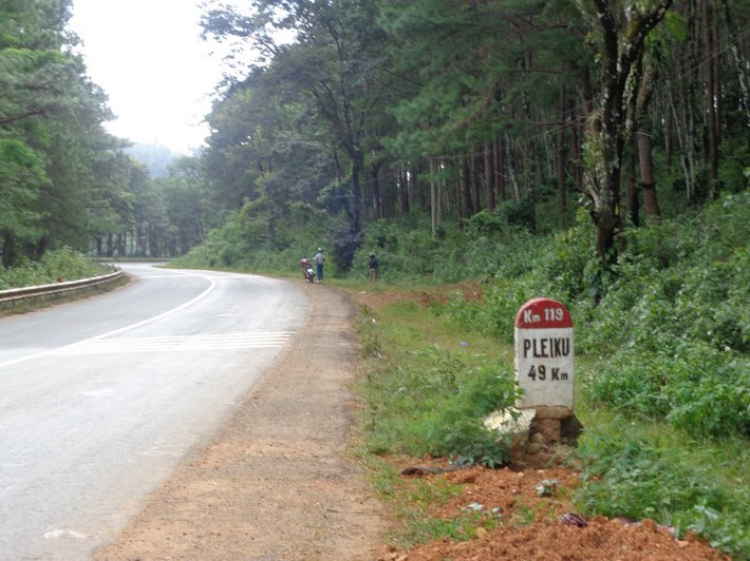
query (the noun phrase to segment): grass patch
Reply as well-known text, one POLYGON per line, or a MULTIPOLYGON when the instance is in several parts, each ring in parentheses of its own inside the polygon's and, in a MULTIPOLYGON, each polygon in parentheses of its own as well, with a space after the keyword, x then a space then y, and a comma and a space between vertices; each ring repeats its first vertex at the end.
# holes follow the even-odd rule
POLYGON ((512 367, 507 360, 508 350, 487 337, 462 333, 452 325, 436 319, 431 310, 410 301, 396 301, 375 310, 362 308, 358 326, 363 349, 368 353, 365 362, 366 379, 361 390, 368 404, 367 416, 368 450, 373 453, 445 456, 461 462, 500 465, 507 461, 508 449, 483 427, 482 422, 487 414, 513 403, 515 396, 512 367))

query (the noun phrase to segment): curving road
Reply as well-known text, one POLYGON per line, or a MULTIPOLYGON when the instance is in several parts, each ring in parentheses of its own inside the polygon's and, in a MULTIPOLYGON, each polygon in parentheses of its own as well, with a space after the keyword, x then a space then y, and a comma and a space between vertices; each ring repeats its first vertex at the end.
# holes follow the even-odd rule
POLYGON ((287 282, 255 276, 198 271, 161 270, 145 264, 132 264, 122 267, 137 280, 127 287, 104 295, 19 316, 0 319, 0 560, 85 560, 94 548, 110 540, 137 511, 145 496, 168 475, 192 447, 211 435, 278 355, 288 339, 303 326, 310 307, 303 292, 287 282))

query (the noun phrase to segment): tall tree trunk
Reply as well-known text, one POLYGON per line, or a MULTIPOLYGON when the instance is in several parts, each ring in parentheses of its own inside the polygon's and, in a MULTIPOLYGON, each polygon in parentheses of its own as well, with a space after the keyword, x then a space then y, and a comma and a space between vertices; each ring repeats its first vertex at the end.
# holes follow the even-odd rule
POLYGON ((496 207, 495 184, 494 180, 495 176, 494 166, 492 164, 492 157, 493 153, 492 148, 492 143, 486 142, 484 148, 484 179, 485 199, 487 208, 490 212, 494 211, 496 207))
POLYGON ((627 160, 626 168, 627 186, 628 214, 632 225, 636 228, 640 226, 640 200, 638 186, 636 179, 635 158, 630 156, 627 160))
POLYGON ((673 0, 661 0, 649 14, 635 14, 639 17, 622 22, 612 10, 614 6, 606 0, 594 0, 596 23, 602 35, 600 48, 601 66, 600 76, 602 96, 601 105, 601 129, 600 140, 601 160, 591 192, 596 224, 596 250, 604 270, 611 270, 618 260, 615 242, 621 226, 620 199, 621 169, 624 147, 623 135, 626 115, 624 103, 627 85, 634 66, 642 57, 646 36, 663 18, 673 0))
POLYGON ((708 143, 710 195, 712 200, 718 199, 719 193, 718 171, 719 163, 719 133, 717 107, 718 101, 716 75, 718 65, 714 57, 713 19, 713 0, 702 0, 703 8, 706 75, 705 83, 707 106, 708 132, 708 143))
POLYGON ((412 173, 415 198, 417 199, 420 210, 424 210, 428 208, 428 198, 430 194, 425 185, 423 176, 424 160, 419 160, 419 162, 413 165, 412 173))
POLYGON ((361 233, 361 174, 364 167, 364 156, 360 150, 354 150, 352 156, 351 172, 352 190, 352 228, 355 235, 361 233))
POLYGON ((123 257, 128 254, 130 254, 126 251, 125 242, 125 234, 117 234, 115 242, 115 248, 120 256, 123 257))
POLYGON ((409 186, 408 173, 401 167, 398 172, 398 189, 400 205, 400 209, 403 214, 408 214, 410 211, 409 186))
POLYGON ((467 218, 471 217, 473 213, 472 194, 470 162, 469 163, 470 156, 464 156, 462 159, 462 175, 461 180, 463 188, 464 207, 465 211, 462 218, 467 218))
POLYGON ((649 111, 653 95, 653 90, 656 79, 656 67, 647 60, 640 82, 636 102, 635 121, 637 125, 636 133, 640 174, 640 186, 643 192, 646 218, 651 219, 657 218, 660 214, 657 198, 652 152, 651 129, 649 115, 649 111))
MULTIPOLYGON (((446 189, 444 180, 442 176, 440 181, 436 182, 436 196, 434 201, 433 201, 436 207, 435 215, 436 217, 436 229, 439 231, 441 224, 442 219, 443 207, 444 193, 446 189)), ((442 158, 437 161, 442 172, 443 161, 442 158)))
POLYGON ((470 173, 471 199, 472 203, 470 216, 474 215, 482 209, 481 200, 482 183, 481 178, 481 160, 479 154, 471 155, 469 163, 470 173))
POLYGON ((584 119, 575 112, 574 114, 574 121, 570 127, 571 135, 571 163, 575 185, 575 192, 580 193, 584 193, 584 174, 581 145, 583 134, 581 123, 584 119))
POLYGON ((747 61, 743 61, 739 48, 740 42, 739 37, 740 33, 735 27, 729 4, 729 0, 722 0, 724 10, 724 14, 730 36, 729 42, 732 55, 732 59, 742 95, 741 104, 744 110, 746 119, 746 124, 750 127, 750 71, 748 70, 747 61))
POLYGON ((512 200, 517 203, 522 200, 521 192, 517 177, 513 145, 507 133, 504 138, 505 142, 506 166, 508 177, 510 181, 512 190, 512 200))
POLYGON ((566 92, 564 84, 560 89, 560 95, 559 102, 561 119, 561 123, 559 127, 557 143, 557 155, 556 159, 557 165, 557 178, 558 200, 560 216, 560 223, 562 228, 567 228, 567 202, 565 164, 565 149, 566 127, 566 92))
POLYGON ((430 158, 430 200, 431 222, 431 230, 433 239, 437 239, 437 232, 439 224, 439 218, 438 205, 439 191, 437 182, 435 178, 435 162, 434 158, 430 158))
POLYGON ((657 198, 653 165, 651 136, 647 132, 639 131, 637 138, 640 173, 640 185, 644 195, 644 202, 645 212, 647 219, 653 219, 660 216, 660 211, 657 198))
POLYGON ((450 163, 452 167, 453 185, 453 196, 451 202, 454 206, 454 209, 457 222, 461 224, 465 217, 463 212, 464 190, 462 167, 458 165, 455 158, 451 158, 450 163))
POLYGON ((667 168, 671 173, 673 166, 674 146, 674 119, 671 111, 668 109, 664 113, 664 119, 665 123, 664 127, 665 141, 665 148, 667 164, 667 168))
POLYGON ((498 193, 502 202, 507 201, 508 197, 506 162, 506 145, 502 136, 498 136, 495 141, 495 170, 498 188, 498 193))
POLYGON ((678 107, 671 93, 671 88, 668 88, 670 100, 670 111, 672 115, 680 154, 679 161, 683 171, 683 177, 685 184, 685 193, 688 203, 694 202, 695 192, 695 139, 688 132, 693 129, 694 122, 691 117, 692 98, 689 94, 691 88, 689 86, 685 88, 679 88, 677 93, 684 94, 682 102, 678 107))
POLYGON ((380 219, 384 217, 383 212, 383 208, 379 176, 380 163, 377 164, 373 163, 370 168, 371 200, 375 218, 380 219))
POLYGON ((49 238, 43 235, 36 245, 35 259, 40 260, 43 256, 47 250, 49 245, 49 238))

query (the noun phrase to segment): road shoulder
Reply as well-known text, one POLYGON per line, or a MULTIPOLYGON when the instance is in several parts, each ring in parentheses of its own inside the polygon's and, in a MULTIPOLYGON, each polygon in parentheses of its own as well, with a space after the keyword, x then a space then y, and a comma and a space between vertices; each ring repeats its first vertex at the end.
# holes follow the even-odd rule
POLYGON ((99 549, 93 558, 100 560, 151 559, 238 559, 299 560, 332 559, 363 560, 376 558, 383 535, 388 528, 387 512, 364 481, 364 472, 351 455, 350 439, 355 403, 351 389, 356 373, 356 344, 353 334, 354 311, 346 296, 327 286, 299 284, 308 292, 311 307, 308 325, 298 333, 287 352, 248 396, 212 441, 195 451, 171 477, 151 495, 139 514, 113 543, 99 549))

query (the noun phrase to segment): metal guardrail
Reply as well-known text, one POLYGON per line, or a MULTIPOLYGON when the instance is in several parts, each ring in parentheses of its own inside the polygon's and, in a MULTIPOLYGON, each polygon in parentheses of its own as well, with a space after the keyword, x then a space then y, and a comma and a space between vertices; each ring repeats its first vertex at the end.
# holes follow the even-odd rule
POLYGON ((0 291, 0 309, 10 306, 21 301, 52 296, 56 297, 62 295, 67 295, 72 292, 84 290, 118 280, 124 276, 123 270, 118 269, 113 272, 105 275, 72 281, 55 283, 31 287, 11 289, 0 291))

